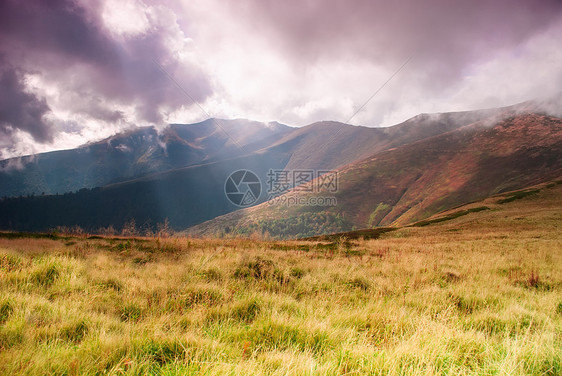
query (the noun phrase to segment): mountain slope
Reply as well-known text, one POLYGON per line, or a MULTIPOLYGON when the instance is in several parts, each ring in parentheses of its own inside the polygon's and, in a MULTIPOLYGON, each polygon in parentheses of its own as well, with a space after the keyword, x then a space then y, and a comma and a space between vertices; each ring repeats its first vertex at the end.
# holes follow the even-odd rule
POLYGON ((333 223, 338 223, 341 231, 375 226, 400 225, 422 219, 442 210, 508 190, 518 189, 562 176, 562 119, 538 113, 528 113, 515 115, 492 124, 486 119, 443 134, 375 154, 368 158, 339 169, 339 186, 337 192, 306 193, 301 191, 290 191, 285 198, 292 197, 302 200, 313 196, 332 195, 337 199, 337 205, 331 207, 311 206, 288 206, 282 202, 263 204, 223 216, 190 229, 188 233, 195 235, 222 234, 224 228, 229 228, 232 233, 248 234, 257 231, 276 236, 309 236, 335 231, 333 223), (327 231, 323 226, 323 222, 330 223, 327 231))
POLYGON ((286 167, 290 170, 297 169, 334 169, 367 157, 377 152, 385 150, 417 141, 450 131, 486 118, 508 116, 509 112, 514 110, 510 107, 506 108, 483 110, 418 115, 402 123, 387 128, 370 128, 329 121, 318 122, 295 130, 273 144, 271 148, 291 152, 291 157, 286 167))
POLYGON ((240 119, 233 120, 209 119, 195 124, 172 124, 160 133, 153 127, 146 127, 124 132, 104 140, 86 145, 76 149, 52 152, 8 160, 0 161, 0 197, 39 194, 52 194, 69 192, 84 188, 91 188, 128 180, 146 175, 200 163, 204 161, 247 154, 270 144, 276 139, 291 131, 290 127, 277 123, 262 123, 240 119))
POLYGON ((172 124, 159 133, 154 127, 137 128, 76 149, 52 152, 0 161, 0 197, 10 197, 71 192, 83 188, 91 188, 117 182, 121 182, 151 174, 202 163, 246 155, 261 149, 273 148, 276 152, 291 154, 286 169, 333 169, 367 157, 374 153, 446 132, 476 121, 493 116, 504 116, 519 106, 537 106, 529 103, 497 109, 437 114, 422 114, 395 126, 384 128, 370 128, 353 126, 336 122, 320 122, 296 129, 277 123, 262 123, 240 119, 230 120, 210 119, 194 124, 172 124))
MULTIPOLYGON (((497 109, 417 116, 401 124, 387 128, 364 128, 333 122, 320 122, 296 130, 276 123, 257 123, 244 120, 222 121, 209 120, 193 125, 172 125, 160 134, 149 128, 133 131, 81 149, 55 153, 46 169, 26 176, 30 179, 48 181, 51 191, 57 184, 63 188, 83 186, 86 178, 107 179, 103 187, 71 193, 0 200, 0 229, 45 231, 53 227, 78 225, 90 231, 109 226, 119 229, 130 219, 152 228, 167 217, 174 229, 179 230, 239 209, 226 198, 225 183, 229 175, 239 169, 248 169, 256 173, 263 186, 256 203, 265 202, 269 170, 328 169, 340 168, 340 190, 334 194, 338 202, 336 207, 304 207, 262 206, 255 211, 245 210, 197 228, 196 233, 237 232, 246 234, 257 230, 272 234, 309 235, 418 219, 463 202, 468 197, 477 197, 539 181, 555 174, 558 134, 550 134, 543 143, 533 132, 541 130, 541 124, 554 129, 560 126, 559 119, 525 111, 537 110, 536 103, 528 102, 520 105, 497 109), (527 124, 522 127, 504 127, 510 132, 484 133, 489 128, 509 121, 527 124), (506 155, 498 154, 496 142, 510 142, 506 155), (500 175, 494 167, 486 173, 485 163, 502 166, 500 175), (525 169, 532 171, 525 179, 525 169), (511 164, 516 168, 510 173, 511 164)), ((41 166, 42 155, 34 165, 41 166)))
POLYGON ((457 237, 461 237, 468 233, 489 234, 491 238, 495 237, 500 238, 515 232, 519 233, 539 228, 546 229, 554 223, 562 220, 562 180, 538 184, 521 190, 511 191, 492 196, 482 200, 459 206, 432 216, 422 221, 409 224, 402 226, 382 227, 322 235, 303 239, 314 241, 334 241, 364 239, 377 239, 387 236, 401 238, 425 231, 425 236, 434 236, 439 233, 446 234, 454 233, 457 237))
POLYGON ((171 226, 175 229, 181 229, 238 209, 235 205, 229 202, 224 192, 224 183, 231 172, 241 169, 252 169, 263 181, 269 168, 283 168, 287 161, 286 155, 272 153, 258 153, 226 160, 191 166, 99 188, 89 189, 82 189, 77 192, 58 195, 0 199, 0 228, 7 230, 32 231, 47 231, 59 226, 79 226, 88 231, 93 232, 111 226, 119 230, 127 221, 134 220, 139 227, 148 230, 155 230, 158 224, 168 219, 171 226))

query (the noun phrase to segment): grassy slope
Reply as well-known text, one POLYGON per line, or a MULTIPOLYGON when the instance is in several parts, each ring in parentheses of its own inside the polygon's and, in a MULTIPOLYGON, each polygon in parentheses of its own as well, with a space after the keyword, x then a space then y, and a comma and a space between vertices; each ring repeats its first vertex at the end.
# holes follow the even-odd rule
MULTIPOLYGON (((243 233, 248 229, 267 227, 272 223, 277 223, 300 217, 305 213, 322 211, 343 217, 349 224, 348 228, 342 228, 338 231, 374 226, 402 225, 423 219, 441 211, 475 200, 479 200, 499 192, 521 188, 560 177, 562 170, 562 119, 536 114, 520 114, 489 125, 485 122, 473 124, 438 136, 375 154, 369 158, 342 168, 338 174, 339 188, 335 194, 321 193, 326 196, 334 195, 337 199, 336 207, 308 207, 264 204, 220 217, 196 226, 187 231, 195 235, 217 234, 226 226, 243 233)), ((312 233, 306 227, 300 234, 283 232, 284 236, 300 237, 333 232, 323 231, 312 233)), ((310 196, 311 194, 300 192, 290 192, 286 196, 310 196)), ((281 234, 269 231, 275 237, 281 234)))
POLYGON ((0 237, 0 374, 212 374, 426 374, 548 374, 562 374, 562 185, 557 184, 501 205, 499 196, 483 203, 492 208, 421 227, 408 227, 389 232, 378 239, 333 243, 303 242, 267 242, 244 240, 57 238, 28 238, 0 237))
POLYGON ((75 191, 84 188, 98 187, 117 182, 122 182, 156 173, 202 163, 210 159, 230 158, 262 148, 270 144, 271 140, 263 144, 258 141, 266 141, 272 137, 277 138, 291 132, 292 128, 279 124, 269 127, 262 123, 240 119, 236 120, 208 120, 193 124, 172 124, 160 133, 154 127, 145 127, 129 130, 97 142, 88 144, 75 149, 50 152, 8 160, 0 160, 0 196, 15 197, 19 196, 62 193, 75 191), (22 164, 21 168, 6 168, 15 164, 22 164), (241 152, 239 146, 244 147, 241 152))

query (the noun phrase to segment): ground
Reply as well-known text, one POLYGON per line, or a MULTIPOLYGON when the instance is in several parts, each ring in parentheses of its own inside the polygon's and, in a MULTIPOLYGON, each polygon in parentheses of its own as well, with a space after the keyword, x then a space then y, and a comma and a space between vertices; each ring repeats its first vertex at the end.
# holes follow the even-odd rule
POLYGON ((435 374, 562 375, 562 187, 560 183, 500 204, 497 200, 473 204, 490 208, 422 226, 406 227, 383 233, 379 239, 344 239, 324 241, 266 241, 254 239, 114 238, 81 236, 0 234, 0 374, 18 375, 77 374, 144 375, 225 374, 239 375, 330 374, 431 375, 435 374))

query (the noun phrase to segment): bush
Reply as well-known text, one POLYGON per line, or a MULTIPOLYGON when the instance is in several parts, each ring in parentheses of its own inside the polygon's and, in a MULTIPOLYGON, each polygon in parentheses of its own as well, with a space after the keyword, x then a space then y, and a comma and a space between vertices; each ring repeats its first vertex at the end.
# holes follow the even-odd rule
POLYGON ((200 273, 206 280, 210 282, 213 281, 221 281, 223 277, 222 273, 219 269, 215 268, 210 268, 200 273))
POLYGON ((320 353, 328 349, 333 347, 333 343, 325 332, 320 330, 316 330, 310 331, 302 328, 274 322, 266 322, 251 329, 248 335, 252 340, 255 345, 266 350, 283 350, 296 349, 300 351, 310 351, 314 353, 320 353))
POLYGON ((0 270, 6 271, 7 272, 21 268, 22 262, 21 258, 13 255, 7 254, 4 254, 0 255, 0 270))
POLYGON ((303 269, 296 267, 295 267, 291 269, 290 276, 299 279, 305 276, 305 272, 303 269))
POLYGON ((179 341, 171 340, 163 340, 159 341, 152 339, 138 345, 138 350, 143 358, 147 358, 160 365, 173 362, 184 358, 186 353, 186 346, 179 341))
POLYGON ((217 305, 223 301, 223 295, 221 291, 212 287, 207 286, 205 287, 194 287, 188 288, 176 294, 169 299, 166 305, 166 310, 180 311, 191 308, 196 305, 201 305, 212 306, 217 305))
POLYGON ((353 288, 358 288, 364 291, 368 291, 369 290, 371 286, 370 282, 366 279, 363 277, 357 276, 347 281, 347 285, 353 288))
POLYGON ((8 349, 22 342, 24 338, 24 329, 23 325, 20 325, 16 327, 0 327, 0 350, 8 349))
POLYGON ((243 260, 235 271, 233 275, 237 278, 247 278, 262 279, 266 279, 270 277, 274 274, 275 268, 274 261, 257 256, 252 259, 248 260, 243 260))
POLYGON ((99 281, 99 286, 100 286, 106 289, 112 289, 118 292, 122 291, 123 289, 123 284, 119 281, 118 280, 113 278, 110 278, 104 281, 100 282, 99 281))

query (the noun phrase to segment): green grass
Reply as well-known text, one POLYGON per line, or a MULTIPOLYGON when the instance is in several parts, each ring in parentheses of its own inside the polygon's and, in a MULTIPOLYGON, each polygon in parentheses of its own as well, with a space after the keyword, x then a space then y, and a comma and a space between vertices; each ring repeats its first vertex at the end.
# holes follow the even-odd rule
POLYGON ((397 230, 397 228, 389 227, 379 227, 372 229, 366 229, 344 232, 326 235, 315 236, 303 239, 304 240, 309 240, 334 241, 341 241, 341 239, 355 240, 360 239, 368 240, 369 239, 378 239, 384 234, 391 231, 397 230))
POLYGON ((123 239, 78 237, 71 239, 5 237, 0 239, 0 374, 13 375, 263 375, 360 375, 562 375, 562 224, 560 191, 552 191, 493 210, 482 210, 428 226, 403 228, 378 234, 376 238, 335 238, 329 244, 324 240, 275 242, 244 239, 123 239))
POLYGON ((413 224, 412 226, 421 227, 433 224, 451 220, 468 214, 473 213, 479 212, 485 210, 489 210, 490 208, 486 206, 480 206, 482 207, 477 207, 464 210, 457 211, 438 218, 420 221, 413 224))
MULTIPOLYGON (((541 190, 537 189, 532 189, 528 190, 523 190, 509 193, 506 197, 497 201, 498 204, 503 204, 511 202, 530 196, 537 194, 541 190)), ((547 188, 551 188, 555 186, 553 185, 549 186, 547 186, 547 188)))
POLYGON ((49 239, 56 240, 61 239, 65 239, 68 237, 61 236, 55 233, 43 233, 21 232, 0 232, 0 238, 9 239, 49 239))

